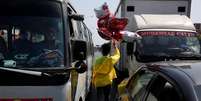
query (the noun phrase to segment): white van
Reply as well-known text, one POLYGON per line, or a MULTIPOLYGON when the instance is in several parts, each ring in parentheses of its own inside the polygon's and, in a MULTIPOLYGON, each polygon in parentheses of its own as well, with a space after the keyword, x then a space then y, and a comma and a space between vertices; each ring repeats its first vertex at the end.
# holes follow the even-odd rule
POLYGON ((93 53, 93 49, 92 34, 83 22, 84 17, 76 13, 75 9, 70 4, 68 0, 3 0, 0 4, 0 33, 1 31, 0 40, 0 101, 80 101, 85 100, 90 84, 93 53))
POLYGON ((174 14, 185 15, 189 17, 190 17, 191 9, 191 4, 192 0, 121 0, 117 9, 115 13, 116 16, 121 17, 129 17, 135 14, 139 15, 140 14, 174 14))
POLYGON ((155 14, 143 14, 139 15, 134 15, 130 17, 128 26, 125 29, 138 34, 142 37, 142 39, 134 42, 128 43, 122 43, 121 48, 122 49, 121 54, 122 54, 119 66, 121 68, 128 68, 130 73, 133 73, 140 66, 141 66, 146 63, 150 63, 158 61, 163 61, 180 59, 187 60, 195 58, 198 58, 200 54, 200 45, 195 28, 192 22, 187 16, 183 15, 177 15, 163 14, 159 15, 155 14))

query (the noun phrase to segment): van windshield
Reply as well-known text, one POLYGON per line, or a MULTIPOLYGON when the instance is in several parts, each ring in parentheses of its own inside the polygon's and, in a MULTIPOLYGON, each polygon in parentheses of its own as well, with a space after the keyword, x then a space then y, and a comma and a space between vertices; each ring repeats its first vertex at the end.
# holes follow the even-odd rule
POLYGON ((64 49, 64 41, 62 15, 61 4, 56 2, 43 0, 6 0, 1 2, 0 7, 0 62, 0 66, 14 67, 27 68, 50 67, 64 67, 63 61, 64 49))
POLYGON ((155 57, 157 61, 157 59, 161 60, 170 58, 171 59, 200 59, 200 44, 196 33, 190 32, 140 32, 138 33, 142 36, 142 40, 138 41, 138 47, 137 51, 139 56, 146 59, 148 61, 156 60, 153 58, 155 57))

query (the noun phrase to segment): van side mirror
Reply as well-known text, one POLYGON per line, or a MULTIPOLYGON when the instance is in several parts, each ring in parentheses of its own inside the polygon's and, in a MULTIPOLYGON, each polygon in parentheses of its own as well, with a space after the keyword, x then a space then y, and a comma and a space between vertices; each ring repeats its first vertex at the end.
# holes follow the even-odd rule
POLYGON ((84 19, 84 15, 76 14, 70 14, 69 17, 71 19, 73 19, 77 21, 83 21, 84 19))
POLYGON ((134 42, 128 42, 127 45, 127 50, 126 48, 127 52, 127 55, 130 56, 134 54, 134 42))
POLYGON ((70 67, 65 70, 68 71, 74 71, 74 70, 78 73, 85 73, 83 72, 87 71, 88 66, 87 65, 84 61, 80 60, 76 61, 74 65, 72 66, 74 67, 70 67))
POLYGON ((71 40, 72 45, 72 49, 73 61, 80 60, 85 60, 86 58, 87 47, 87 43, 85 41, 81 40, 71 40))
POLYGON ((127 42, 131 42, 142 39, 142 37, 138 34, 133 32, 127 31, 121 31, 122 35, 122 37, 123 41, 127 42))
POLYGON ((76 62, 75 66, 75 70, 79 73, 83 73, 87 70, 87 66, 86 63, 82 62, 84 61, 79 61, 77 62, 76 62))

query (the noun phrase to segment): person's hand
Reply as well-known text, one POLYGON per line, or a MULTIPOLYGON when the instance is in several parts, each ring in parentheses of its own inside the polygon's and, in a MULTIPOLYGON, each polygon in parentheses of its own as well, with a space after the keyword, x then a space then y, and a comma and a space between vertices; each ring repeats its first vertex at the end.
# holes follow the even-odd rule
POLYGON ((118 48, 117 47, 119 43, 117 40, 113 39, 112 40, 112 44, 114 48, 118 48))

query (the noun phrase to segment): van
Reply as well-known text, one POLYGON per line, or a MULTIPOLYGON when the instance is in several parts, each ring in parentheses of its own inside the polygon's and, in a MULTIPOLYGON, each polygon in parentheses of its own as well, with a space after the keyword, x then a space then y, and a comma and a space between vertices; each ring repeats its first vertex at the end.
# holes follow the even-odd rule
POLYGON ((192 22, 188 17, 184 15, 164 14, 142 14, 138 15, 134 15, 130 17, 129 22, 126 28, 128 30, 135 33, 139 34, 142 38, 141 40, 133 41, 135 42, 126 43, 122 43, 121 45, 121 49, 122 57, 120 61, 119 68, 128 68, 130 73, 131 74, 132 74, 141 66, 145 64, 149 64, 158 61, 180 60, 190 60, 194 58, 198 58, 200 55, 200 45, 197 32, 192 22))
POLYGON ((0 100, 3 101, 80 101, 84 100, 88 92, 91 78, 91 74, 93 55, 93 49, 92 34, 88 28, 83 22, 84 18, 82 15, 78 14, 68 0, 3 0, 0 4, 0 33, 1 31, 0 40, 0 100))

